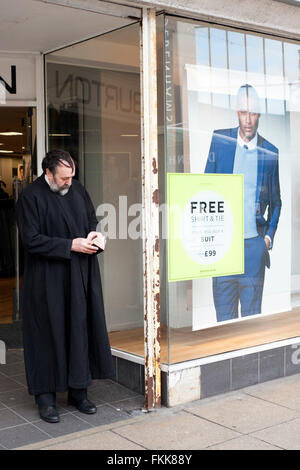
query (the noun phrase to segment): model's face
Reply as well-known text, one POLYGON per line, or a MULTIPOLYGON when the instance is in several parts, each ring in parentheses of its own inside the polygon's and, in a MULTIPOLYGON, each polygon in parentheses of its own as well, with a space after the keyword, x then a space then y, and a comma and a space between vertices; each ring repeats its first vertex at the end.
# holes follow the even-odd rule
POLYGON ((240 131, 239 131, 242 138, 245 142, 249 142, 255 135, 258 127, 260 114, 247 111, 237 111, 237 113, 239 121, 240 131))
POLYGON ((63 195, 67 193, 69 189, 72 184, 72 179, 76 171, 70 167, 68 167, 63 165, 59 165, 56 167, 56 171, 54 175, 52 173, 49 169, 46 169, 46 173, 48 177, 51 189, 56 192, 61 192, 59 193, 63 195))

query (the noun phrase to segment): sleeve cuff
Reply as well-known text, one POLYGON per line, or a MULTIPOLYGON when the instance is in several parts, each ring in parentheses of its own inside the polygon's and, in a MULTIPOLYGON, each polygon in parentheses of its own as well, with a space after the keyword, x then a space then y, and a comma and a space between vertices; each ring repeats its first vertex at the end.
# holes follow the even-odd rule
POLYGON ((66 250, 67 258, 71 258, 72 246, 72 244, 73 240, 71 239, 67 239, 66 248, 66 250))

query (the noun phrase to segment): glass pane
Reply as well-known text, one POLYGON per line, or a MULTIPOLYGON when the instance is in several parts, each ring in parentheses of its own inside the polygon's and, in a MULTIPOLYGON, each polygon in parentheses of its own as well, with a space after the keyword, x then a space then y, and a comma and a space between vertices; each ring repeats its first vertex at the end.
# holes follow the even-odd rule
MULTIPOLYGON (((211 67, 217 70, 218 69, 223 70, 227 69, 228 55, 227 51, 226 32, 223 30, 215 28, 210 28, 210 37, 211 59, 211 67)), ((224 95, 220 89, 217 86, 213 92, 212 90, 212 103, 216 106, 226 108, 228 107, 229 99, 228 95, 224 95)))
POLYGON ((283 81, 283 57, 282 42, 275 40, 265 39, 266 84, 267 104, 269 114, 285 114, 284 103, 285 99, 284 88, 282 85, 283 81))
POLYGON ((286 103, 290 118, 290 156, 292 164, 292 182, 291 189, 292 193, 291 197, 292 203, 292 254, 293 252, 291 269, 292 275, 291 284, 293 307, 300 306, 300 251, 299 247, 300 231, 300 194, 299 190, 300 172, 299 152, 300 138, 299 134, 300 116, 300 79, 299 68, 300 46, 299 44, 284 43, 284 69, 285 79, 288 86, 287 93, 288 99, 286 103))
POLYGON ((48 138, 48 148, 66 148, 78 162, 78 171, 76 176, 89 192, 93 202, 99 222, 98 229, 108 237, 105 253, 98 256, 102 279, 106 317, 112 347, 143 356, 144 352, 143 327, 143 287, 141 213, 141 166, 140 95, 140 24, 135 24, 50 54, 46 58, 47 82, 48 138))
POLYGON ((1 230, 0 265, 0 324, 11 324, 13 333, 17 321, 21 320, 20 303, 20 296, 24 267, 24 250, 22 246, 17 228, 15 210, 17 200, 25 187, 33 181, 35 175, 36 157, 35 149, 36 137, 36 109, 32 108, 11 106, 0 108, 0 130, 1 134, 0 153, 0 224, 1 230), (8 135, 8 129, 14 130, 17 135, 8 135))
POLYGON ((265 74, 264 46, 264 39, 261 37, 255 36, 251 34, 246 34, 246 57, 247 71, 252 74, 256 77, 256 87, 261 90, 260 97, 260 103, 261 113, 266 113, 265 84, 264 76, 265 74))
POLYGON ((266 342, 268 334, 274 342, 280 333, 272 330, 272 314, 284 314, 287 322, 286 338, 295 336, 293 307, 297 304, 296 292, 300 290, 300 253, 295 246, 299 240, 299 185, 300 169, 297 158, 300 103, 298 44, 189 20, 167 17, 165 23, 167 42, 165 46, 165 77, 169 73, 165 89, 166 110, 165 123, 165 174, 169 206, 169 242, 160 267, 168 266, 166 309, 168 313, 169 345, 169 363, 175 363, 241 348, 266 342), (221 194, 231 211, 234 228, 216 210, 216 200, 199 198, 211 198, 221 194), (246 335, 253 328, 261 329, 260 322, 265 326, 265 337, 246 335), (244 197, 239 193, 233 183, 238 175, 242 175, 244 197), (234 218, 238 199, 245 215, 234 218), (205 256, 217 256, 223 246, 225 254, 216 259, 204 260, 205 256), (235 236, 238 227, 243 251, 238 255, 240 249, 235 236), (238 257, 244 269, 234 271, 238 257), (241 331, 245 332, 244 339, 237 342, 241 331), (231 257, 226 255, 232 247, 236 247, 231 257))

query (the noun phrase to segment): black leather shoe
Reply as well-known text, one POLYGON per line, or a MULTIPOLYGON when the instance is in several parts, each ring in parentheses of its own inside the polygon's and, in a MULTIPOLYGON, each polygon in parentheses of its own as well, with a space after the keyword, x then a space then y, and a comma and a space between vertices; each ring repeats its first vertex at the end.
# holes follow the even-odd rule
POLYGON ((44 405, 39 407, 40 418, 49 423, 58 423, 60 420, 60 418, 56 408, 54 405, 48 405, 50 406, 44 405))
POLYGON ((75 407, 81 412, 87 414, 95 414, 97 411, 97 409, 95 405, 86 398, 85 398, 82 400, 77 400, 71 397, 69 397, 68 400, 68 405, 74 406, 75 407))

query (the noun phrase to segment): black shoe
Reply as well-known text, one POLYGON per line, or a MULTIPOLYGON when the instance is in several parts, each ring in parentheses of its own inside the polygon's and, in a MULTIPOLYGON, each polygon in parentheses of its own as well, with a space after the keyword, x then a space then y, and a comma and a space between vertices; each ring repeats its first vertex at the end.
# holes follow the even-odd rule
POLYGON ((97 411, 97 409, 95 405, 86 398, 85 398, 81 400, 77 400, 72 397, 69 397, 68 400, 68 405, 74 406, 75 407, 81 412, 87 414, 95 414, 97 411))
POLYGON ((39 408, 39 412, 41 419, 49 423, 58 423, 60 420, 60 418, 56 408, 54 405, 40 405, 39 408))

